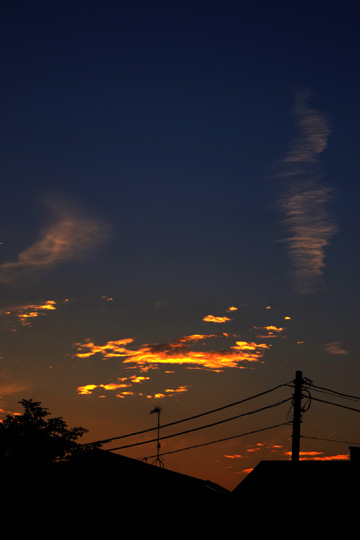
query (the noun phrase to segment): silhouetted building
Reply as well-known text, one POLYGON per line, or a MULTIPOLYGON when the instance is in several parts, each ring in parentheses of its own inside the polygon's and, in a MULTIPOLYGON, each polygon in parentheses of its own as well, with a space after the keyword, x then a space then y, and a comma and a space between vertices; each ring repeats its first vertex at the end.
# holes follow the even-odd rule
POLYGON ((299 519, 318 518, 321 514, 330 524, 334 521, 349 520, 354 518, 353 507, 358 505, 357 495, 360 477, 360 448, 352 447, 350 451, 350 460, 306 460, 295 463, 291 461, 261 461, 231 493, 231 502, 232 508, 240 508, 250 516, 259 515, 272 515, 280 510, 299 519))

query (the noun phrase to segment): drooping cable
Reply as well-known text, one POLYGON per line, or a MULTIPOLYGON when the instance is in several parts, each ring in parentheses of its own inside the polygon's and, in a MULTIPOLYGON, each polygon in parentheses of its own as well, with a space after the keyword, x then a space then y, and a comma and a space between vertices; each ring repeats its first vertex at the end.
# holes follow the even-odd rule
POLYGON ((359 401, 360 401, 360 397, 352 395, 346 394, 330 389, 322 387, 312 384, 311 387, 318 392, 332 395, 346 399, 350 400, 359 401))
MULTIPOLYGON (((286 422, 274 425, 268 427, 255 430, 236 435, 227 437, 220 439, 214 440, 207 442, 194 445, 162 453, 161 456, 163 456, 180 452, 185 451, 196 448, 211 445, 217 443, 222 442, 233 439, 242 437, 253 434, 277 428, 283 426, 288 426, 290 422, 286 422)), ((148 456, 144 460, 150 459, 154 456, 148 456)))
POLYGON ((154 439, 143 441, 114 448, 108 449, 111 451, 120 450, 142 445, 155 442, 158 440, 163 440, 187 434, 204 429, 218 425, 243 417, 258 413, 278 406, 289 401, 292 398, 288 398, 278 402, 274 403, 270 405, 251 411, 237 415, 233 417, 222 420, 209 424, 190 429, 185 431, 179 432, 161 437, 158 439, 154 439))
POLYGON ((346 410, 351 410, 355 412, 360 412, 360 409, 358 409, 350 407, 336 403, 330 402, 331 401, 322 400, 318 398, 314 397, 312 397, 312 400, 327 404, 341 408, 348 409, 346 410))
POLYGON ((358 442, 353 442, 340 440, 327 438, 323 438, 311 436, 301 435, 301 438, 308 439, 324 441, 336 443, 346 444, 354 446, 360 446, 360 443, 358 442))
MULTIPOLYGON (((162 429, 169 427, 188 421, 200 418, 204 416, 218 412, 234 406, 242 404, 254 399, 261 397, 270 393, 282 387, 289 386, 290 383, 283 383, 267 390, 262 392, 232 403, 192 416, 162 425, 162 429)), ((90 443, 86 443, 81 446, 84 446, 99 444, 106 444, 116 440, 118 440, 151 432, 158 428, 152 427, 143 430, 122 435, 113 437, 106 439, 100 440, 90 443)))

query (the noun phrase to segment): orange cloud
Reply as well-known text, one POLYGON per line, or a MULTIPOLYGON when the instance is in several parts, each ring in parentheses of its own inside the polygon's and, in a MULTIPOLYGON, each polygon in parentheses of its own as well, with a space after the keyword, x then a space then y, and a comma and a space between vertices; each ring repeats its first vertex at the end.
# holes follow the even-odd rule
MULTIPOLYGON (((342 454, 327 456, 322 452, 312 451, 305 452, 303 451, 299 453, 299 458, 304 461, 307 460, 323 461, 344 460, 349 460, 349 455, 340 455, 342 454)), ((287 451, 286 455, 291 455, 291 453, 287 451)))
POLYGON ((56 302, 52 300, 49 300, 42 304, 32 304, 21 306, 14 306, 2 311, 1 314, 10 315, 14 313, 17 319, 24 325, 28 326, 31 324, 29 320, 37 317, 47 311, 56 310, 56 302))
MULTIPOLYGON (((148 379, 148 377, 133 376, 128 378, 119 378, 117 383, 99 384, 90 384, 78 387, 77 390, 78 394, 84 395, 88 395, 92 394, 94 390, 98 388, 103 389, 107 391, 116 391, 121 390, 125 388, 130 388, 133 384, 137 384, 142 382, 148 379)), ((132 392, 127 391, 123 391, 119 394, 132 394, 132 392)))
POLYGON ((230 306, 227 310, 229 312, 233 311, 237 311, 238 309, 238 308, 234 306, 230 306))
POLYGON ((231 321, 231 319, 227 317, 216 316, 210 315, 208 315, 203 318, 203 321, 207 322, 220 323, 224 323, 230 321, 231 321))
POLYGON ((281 327, 277 327, 273 325, 268 325, 270 326, 258 327, 254 326, 256 327, 253 328, 258 329, 266 332, 261 335, 258 335, 258 337, 263 338, 261 339, 278 337, 284 332, 285 328, 281 327))
POLYGON ((164 391, 168 394, 181 393, 189 391, 187 386, 181 386, 175 389, 167 389, 164 391))
POLYGON ((110 341, 102 345, 97 345, 90 340, 83 343, 73 344, 78 351, 74 354, 79 358, 87 358, 99 353, 103 358, 123 358, 123 363, 133 368, 138 366, 143 372, 160 365, 182 365, 189 367, 214 371, 223 371, 223 369, 245 367, 241 364, 259 361, 266 350, 270 348, 269 344, 241 341, 236 341, 234 345, 224 349, 216 350, 208 350, 195 347, 199 342, 204 348, 209 340, 230 338, 227 333, 209 335, 195 334, 176 339, 166 343, 145 344, 136 349, 128 347, 135 341, 131 338, 127 338, 115 341, 110 341))
POLYGON ((162 399, 170 396, 171 397, 179 393, 187 392, 189 388, 185 386, 181 386, 176 389, 167 389, 162 393, 157 393, 153 395, 147 395, 146 398, 151 399, 162 399))

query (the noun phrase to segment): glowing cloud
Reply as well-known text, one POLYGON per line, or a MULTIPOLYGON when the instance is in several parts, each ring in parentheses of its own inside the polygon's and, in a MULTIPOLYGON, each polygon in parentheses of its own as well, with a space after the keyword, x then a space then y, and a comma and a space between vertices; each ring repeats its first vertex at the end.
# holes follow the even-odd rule
POLYGON ((9 281, 19 273, 33 269, 41 269, 53 266, 59 262, 78 259, 95 247, 108 238, 109 232, 109 226, 93 218, 82 215, 79 210, 74 210, 64 204, 53 207, 56 216, 52 224, 43 230, 38 240, 18 254, 17 261, 4 263, 0 267, 0 279, 4 281, 9 281))
POLYGON ((148 379, 148 377, 143 377, 134 376, 127 378, 120 378, 117 383, 99 384, 90 384, 78 387, 77 390, 78 394, 83 395, 89 395, 93 393, 97 388, 106 390, 107 391, 116 391, 118 394, 120 396, 133 394, 133 392, 122 390, 130 388, 134 384, 138 384, 148 379), (121 392, 118 391, 121 390, 121 392))
POLYGON ((298 92, 294 110, 299 130, 299 135, 295 141, 291 150, 282 163, 283 170, 281 176, 286 182, 286 193, 279 203, 284 213, 284 225, 288 232, 286 242, 291 262, 296 292, 301 293, 310 293, 322 287, 322 279, 325 266, 325 249, 336 230, 325 207, 330 197, 330 190, 319 183, 318 155, 326 149, 329 130, 327 123, 323 115, 307 106, 307 100, 308 96, 306 92, 298 92))
MULTIPOLYGON (((125 378, 121 378, 118 383, 98 384, 90 384, 78 387, 77 391, 79 395, 92 395, 96 389, 103 389, 109 392, 116 392, 116 397, 120 398, 124 398, 128 396, 141 395, 145 395, 142 393, 137 393, 129 389, 134 385, 149 380, 149 377, 144 377, 132 376, 127 379, 125 378)), ((177 394, 187 392, 189 387, 185 386, 179 386, 181 387, 165 389, 163 393, 157 393, 153 395, 146 394, 146 398, 162 398, 174 396, 177 394)), ((103 398, 104 395, 97 396, 103 398)))
POLYGON ((263 331, 256 337, 259 337, 263 339, 270 338, 280 337, 285 330, 285 328, 281 327, 277 327, 273 325, 268 325, 270 326, 258 327, 254 327, 255 329, 263 331))
POLYGON ((115 341, 110 341, 102 345, 97 345, 90 340, 74 344, 77 351, 75 356, 79 358, 87 358, 96 354, 100 354, 102 358, 123 358, 123 365, 132 368, 137 367, 144 372, 152 368, 156 368, 160 365, 180 365, 193 368, 215 371, 222 371, 229 368, 241 368, 247 363, 260 361, 264 353, 270 346, 264 343, 260 343, 241 341, 236 341, 235 344, 225 349, 215 350, 208 350, 204 348, 209 340, 230 338, 227 333, 207 335, 197 334, 187 336, 165 343, 145 344, 137 349, 131 349, 127 347, 135 341, 131 337, 115 341), (203 348, 195 347, 200 342, 203 348))
POLYGON ((44 315, 47 311, 51 311, 56 310, 56 302, 52 300, 49 300, 44 303, 40 304, 32 304, 21 306, 13 306, 1 311, 0 315, 10 315, 14 314, 17 319, 25 326, 31 326, 31 320, 39 316, 40 315, 44 315))
MULTIPOLYGON (((322 452, 312 451, 303 452, 305 451, 301 452, 300 452, 299 456, 300 460, 305 461, 309 460, 314 461, 324 461, 349 460, 349 456, 340 454, 327 456, 322 452)), ((291 455, 291 453, 287 451, 286 455, 291 455)))
POLYGON ((224 323, 230 321, 231 321, 231 319, 227 317, 216 316, 210 315, 208 315, 203 318, 203 321, 207 322, 218 323, 224 323))

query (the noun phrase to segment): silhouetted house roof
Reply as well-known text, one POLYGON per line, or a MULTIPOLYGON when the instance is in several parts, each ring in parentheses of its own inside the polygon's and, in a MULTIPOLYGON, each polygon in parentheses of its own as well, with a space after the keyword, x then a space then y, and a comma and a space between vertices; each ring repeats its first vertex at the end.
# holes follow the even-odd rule
POLYGON ((87 508, 92 508, 94 512, 110 517, 119 508, 152 508, 155 504, 165 509, 170 507, 191 509, 198 508, 202 505, 209 507, 220 504, 229 496, 229 492, 215 483, 179 473, 141 461, 99 449, 75 459, 70 463, 64 462, 34 468, 24 467, 8 468, 5 474, 8 479, 8 489, 14 493, 28 491, 35 500, 53 501, 54 506, 64 506, 71 508, 77 505, 81 500, 87 508))
POLYGON ((155 497, 160 501, 164 499, 166 501, 172 498, 182 500, 212 501, 227 496, 229 492, 215 483, 172 471, 165 468, 103 450, 97 450, 69 465, 64 464, 64 468, 69 467, 72 475, 81 476, 86 484, 91 477, 91 483, 104 485, 108 479, 120 486, 122 491, 149 502, 155 497))
POLYGON ((240 507, 250 515, 264 511, 271 515, 275 510, 298 512, 306 516, 316 516, 320 508, 326 508, 328 512, 335 510, 337 514, 349 510, 354 500, 354 493, 358 491, 360 476, 360 448, 350 448, 350 460, 340 460, 318 461, 314 460, 294 462, 290 461, 261 461, 231 493, 231 503, 233 507, 240 507))

